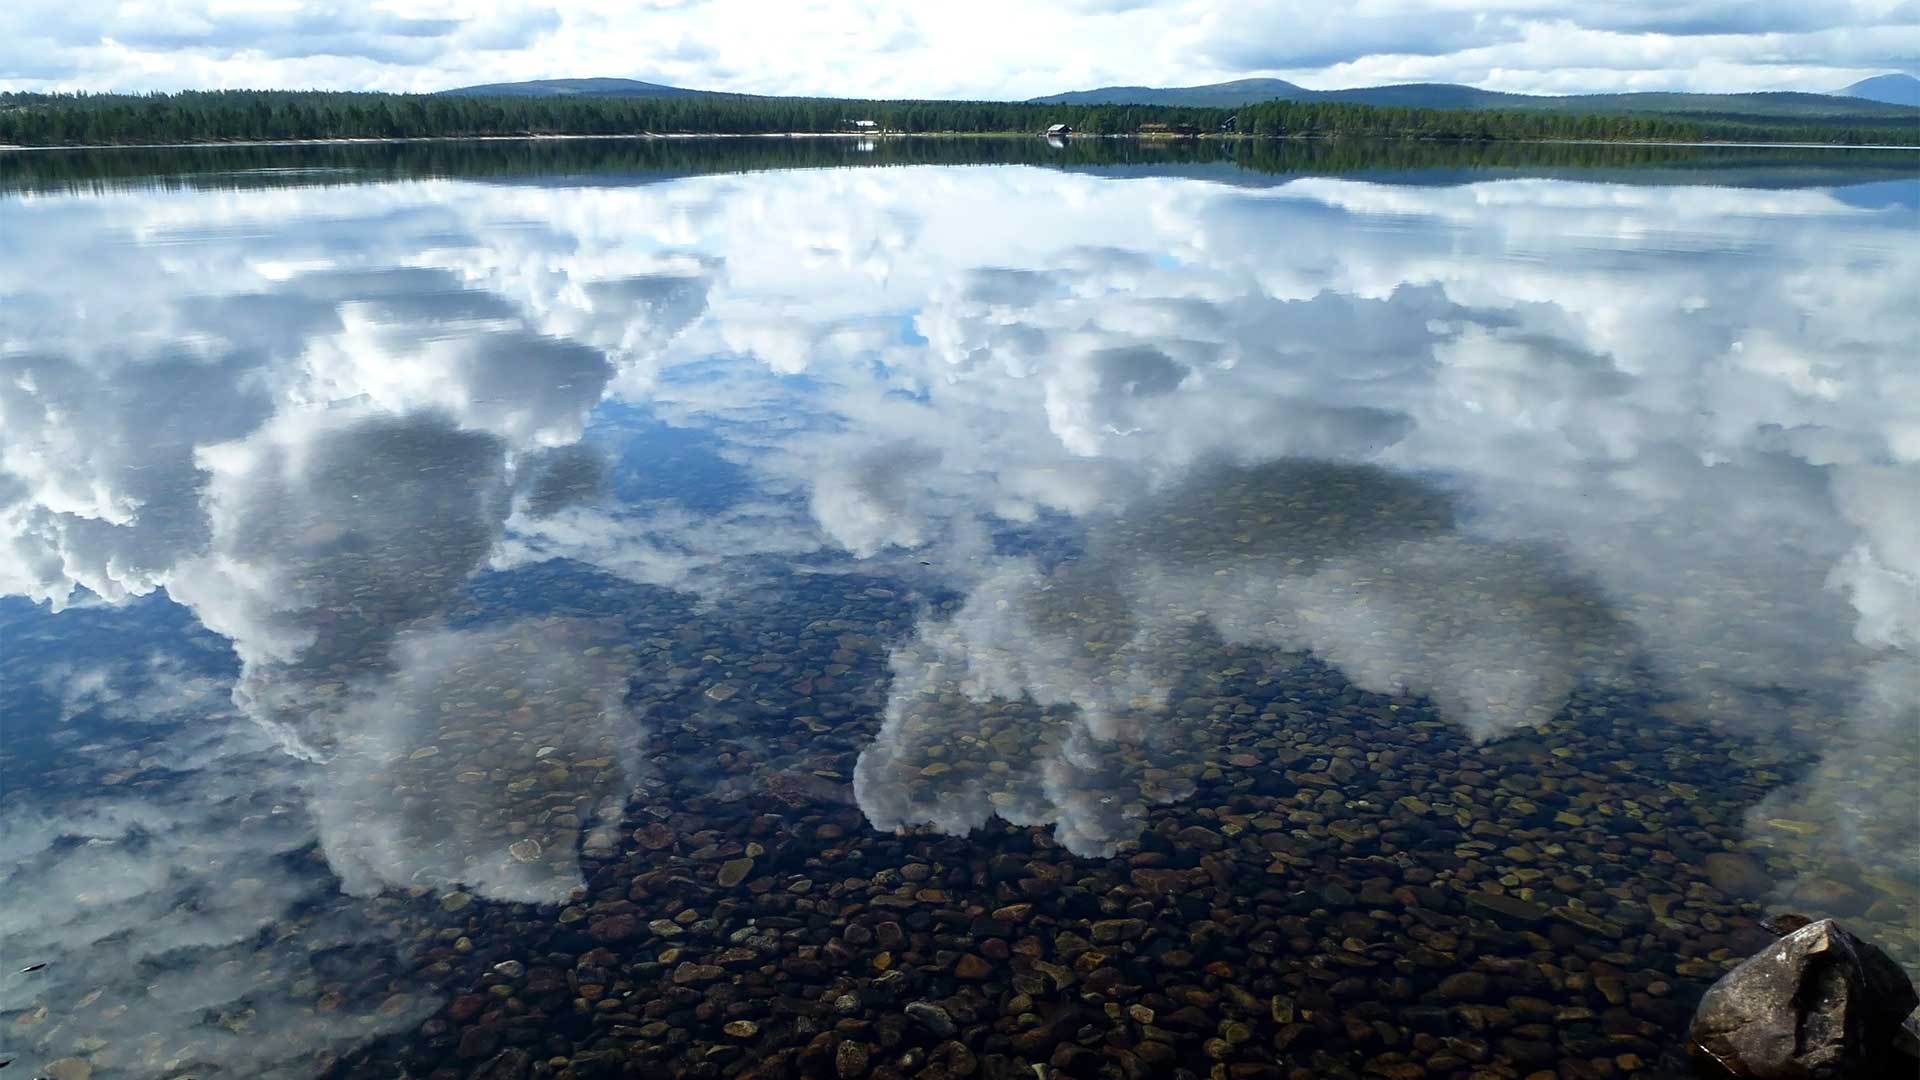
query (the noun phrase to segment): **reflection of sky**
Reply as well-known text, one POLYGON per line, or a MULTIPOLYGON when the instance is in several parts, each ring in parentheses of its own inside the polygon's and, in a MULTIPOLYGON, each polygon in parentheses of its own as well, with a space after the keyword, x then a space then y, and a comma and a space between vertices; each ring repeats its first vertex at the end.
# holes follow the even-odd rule
MULTIPOLYGON (((1909 204, 1819 189, 1672 188, 1525 179, 1418 188, 1321 178, 1250 190, 1152 175, 1122 180, 1027 169, 911 168, 706 177, 631 188, 560 189, 433 182, 349 188, 35 198, 0 205, 0 592, 63 608, 166 591, 238 655, 231 700, 319 773, 320 840, 353 888, 458 882, 511 899, 560 895, 572 863, 528 870, 500 854, 503 836, 431 837, 357 829, 403 759, 417 791, 472 793, 415 751, 439 694, 504 639, 449 624, 469 577, 560 558, 716 600, 772 566, 873 567, 936 576, 967 599, 897 644, 887 726, 860 768, 861 800, 877 822, 965 828, 991 812, 1059 824, 1069 845, 1096 852, 1128 837, 1101 746, 1159 740, 1178 675, 1154 651, 1195 636, 1313 651, 1362 687, 1421 693, 1481 738, 1550 716, 1578 680, 1611 674, 1633 647, 1700 716, 1744 728, 1792 727, 1829 748, 1828 767, 1777 812, 1884 821, 1915 805, 1912 773, 1864 783, 1858 765, 1914 752, 1920 619, 1920 376, 1912 365, 1920 260, 1909 204), (1072 736, 1035 748, 1004 791, 911 788, 910 751, 965 729, 977 707, 1011 700, 1063 710, 1072 736), (1390 505, 1380 493, 1445 510, 1439 529, 1326 522, 1390 505), (1081 530, 1090 561, 1062 570, 1029 558, 1038 536, 1081 530), (1357 485, 1348 510, 1314 497, 1315 485, 1376 474, 1400 480, 1357 485), (946 711, 915 708, 914 696, 952 685, 946 711), (1327 471, 1264 468, 1283 459, 1338 463, 1327 471), (1058 612, 1083 601, 1098 633, 1058 612), (1090 663, 1087 639, 1123 641, 1090 663)), ((501 679, 559 686, 617 729, 622 662, 573 663, 544 628, 501 679)), ((556 752, 618 761, 633 728, 588 732, 556 752)), ((1868 846, 1859 858, 1912 876, 1911 849, 1868 846)), ((571 792, 586 830, 606 777, 571 792)), ((528 822, 544 849, 567 846, 550 821, 528 822)))
POLYGON ((221 641, 188 626, 182 610, 155 600, 67 613, 59 636, 36 632, 45 620, 17 600, 0 601, 0 632, 9 643, 0 672, 5 714, 0 787, 0 937, 8 967, 0 982, 0 1055, 35 1077, 52 1060, 86 1049, 97 1071, 128 1076, 235 1075, 291 1078, 312 1075, 326 1056, 421 1019, 435 1004, 406 978, 395 978, 395 929, 339 896, 314 853, 316 822, 302 807, 313 774, 231 707, 232 659, 221 641))

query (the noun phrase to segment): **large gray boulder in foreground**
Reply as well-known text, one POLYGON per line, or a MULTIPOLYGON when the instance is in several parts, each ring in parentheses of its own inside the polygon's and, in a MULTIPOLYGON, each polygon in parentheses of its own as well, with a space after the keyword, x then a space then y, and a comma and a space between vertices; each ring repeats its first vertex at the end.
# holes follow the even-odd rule
POLYGON ((1752 957, 1720 979, 1703 997, 1691 1025, 1694 1052, 1734 1077, 1762 1080, 1845 1080, 1869 1076, 1898 1059, 1897 1043, 1903 1022, 1920 1002, 1905 972, 1880 949, 1856 937, 1829 919, 1803 926, 1752 957))

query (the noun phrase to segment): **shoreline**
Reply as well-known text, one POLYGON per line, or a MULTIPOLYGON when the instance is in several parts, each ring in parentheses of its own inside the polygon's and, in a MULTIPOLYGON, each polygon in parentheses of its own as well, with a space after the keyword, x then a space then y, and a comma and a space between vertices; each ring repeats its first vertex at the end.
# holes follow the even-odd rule
MULTIPOLYGON (((436 143, 603 141, 662 141, 722 139, 841 139, 861 141, 909 139, 1047 139, 1044 134, 1028 132, 751 132, 671 133, 641 132, 606 134, 552 134, 342 137, 177 142, 25 145, 0 143, 0 152, 21 152, 285 147, 317 145, 376 145, 436 143)), ((1259 141, 1364 141, 1469 145, 1520 144, 1710 148, 1866 150, 1920 150, 1920 144, 1862 144, 1809 142, 1691 141, 1613 139, 1455 139, 1357 135, 1258 135, 1231 133, 1206 133, 1189 137, 1127 134, 1067 136, 1068 140, 1130 140, 1158 144, 1259 141)))

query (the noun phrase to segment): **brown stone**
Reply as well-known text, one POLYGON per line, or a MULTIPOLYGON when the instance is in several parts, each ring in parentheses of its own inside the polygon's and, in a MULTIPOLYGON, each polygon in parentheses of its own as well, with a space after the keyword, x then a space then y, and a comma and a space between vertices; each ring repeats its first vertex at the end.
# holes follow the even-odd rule
POLYGON ((957 978, 977 981, 986 979, 992 975, 994 969, 988 961, 974 954, 963 954, 955 964, 954 973, 957 978))
POLYGON ((1734 897, 1757 898, 1765 895, 1771 887, 1771 882, 1763 868, 1751 858, 1736 853, 1720 852, 1705 856, 1703 866, 1711 884, 1720 891, 1734 897))
POLYGON ((621 913, 594 918, 589 925, 589 934, 595 941, 603 943, 615 943, 630 939, 638 932, 639 926, 638 920, 634 915, 621 913))
POLYGON ((480 1026, 467 1029, 463 1032, 456 1049, 457 1055, 464 1059, 473 1059, 486 1057, 494 1053, 499 1047, 499 1031, 491 1026, 480 1026))
POLYGON ((724 969, 716 965, 682 962, 672 972, 672 981, 677 985, 695 985, 712 982, 725 978, 726 973, 724 969))
POLYGON ((1145 923, 1139 919, 1111 919, 1095 921, 1091 924, 1090 931, 1091 940, 1097 944, 1112 944, 1136 938, 1145 932, 1145 923))
POLYGON ((1550 915, 1549 908, 1510 895, 1478 891, 1468 895, 1468 904, 1502 923, 1518 927, 1533 926, 1545 921, 1550 915))
POLYGON ((1176 847, 1205 852, 1218 851, 1225 845, 1225 840, 1216 832, 1201 825, 1189 825, 1175 833, 1173 839, 1176 847))
POLYGON ((835 1051, 834 1059, 836 1074, 843 1080, 852 1080, 865 1074, 869 1064, 870 1050, 867 1044, 852 1040, 846 1040, 839 1043, 835 1051))
POLYGON ((1179 889, 1186 876, 1183 871, 1166 869, 1134 869, 1130 876, 1134 885, 1151 895, 1170 895, 1179 889))
POLYGON ((1438 988, 1439 995, 1451 1001, 1462 1002, 1478 1001, 1486 997, 1490 987, 1489 979, 1484 973, 1467 971, 1454 973, 1443 979, 1438 988))

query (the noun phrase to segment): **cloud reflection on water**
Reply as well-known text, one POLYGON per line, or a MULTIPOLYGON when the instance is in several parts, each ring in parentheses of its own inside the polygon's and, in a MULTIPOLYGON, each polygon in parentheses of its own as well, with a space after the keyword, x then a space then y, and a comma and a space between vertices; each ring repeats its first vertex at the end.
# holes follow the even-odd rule
POLYGON ((581 844, 609 848, 638 772, 640 728, 625 706, 631 652, 613 634, 567 620, 534 620, 476 629, 406 631, 392 648, 393 675, 356 691, 328 719, 340 744, 315 785, 314 810, 328 861, 349 892, 371 894, 394 884, 467 889, 491 898, 538 903, 562 902, 582 881, 576 853, 581 844))
MULTIPOLYGON (((1785 730, 1824 749, 1824 765, 1758 816, 1816 819, 1870 872, 1920 878, 1905 831, 1915 800, 1915 656, 1920 644, 1920 384, 1908 363, 1920 269, 1909 209, 1857 207, 1827 191, 1657 188, 1520 180, 1429 188, 1310 178, 1255 192, 1157 176, 1121 181, 1036 170, 897 170, 700 178, 632 190, 453 184, 5 202, 0 223, 21 247, 0 280, 0 591, 52 603, 166 592, 232 643, 242 665, 234 700, 316 766, 311 802, 332 867, 353 891, 417 883, 511 899, 557 900, 577 877, 572 851, 631 770, 638 724, 619 699, 637 672, 590 623, 461 626, 452 616, 472 575, 566 557, 629 579, 722 598, 759 563, 902 568, 963 593, 895 644, 886 724, 856 774, 861 803, 877 825, 1048 821, 1074 850, 1105 853, 1130 837, 1148 803, 1179 798, 1201 750, 1184 742, 1181 707, 1195 670, 1226 645, 1310 653, 1371 691, 1430 695, 1445 716, 1487 739, 1552 716, 1575 686, 1645 661, 1692 714, 1744 731, 1785 730), (717 507, 674 496, 618 501, 622 408, 710 437, 744 489, 717 507), (582 770, 537 768, 532 809, 505 797, 474 812, 513 834, 436 821, 424 808, 488 793, 496 771, 548 748, 582 770), (533 716, 435 718, 476 669, 501 658, 497 689, 553 688, 533 716), (1084 551, 1055 561, 1003 540, 1018 528, 1067 532, 1084 551), (97 280, 46 269, 84 264, 127 283, 109 318, 92 317, 97 280), (464 748, 493 740, 502 759, 474 768, 464 748), (514 858, 516 838, 539 844, 538 864, 514 858)), ((293 902, 268 889, 253 918, 293 902)))
POLYGON ((914 640, 893 655, 894 683, 885 726, 856 769, 855 793, 877 827, 927 822, 958 832, 977 827, 994 811, 1017 822, 1057 822, 1061 842, 1080 855, 1108 855, 1136 833, 1147 802, 1169 800, 1190 784, 1159 775, 1180 758, 1166 751, 1189 718, 1177 708, 1194 674, 1223 666, 1221 643, 1312 654, 1340 669, 1355 685, 1384 695, 1425 695, 1482 740, 1550 719, 1578 682, 1624 666, 1627 642, 1603 599, 1534 550, 1460 535, 1449 499, 1424 485, 1369 467, 1309 462, 1201 470, 1161 497, 1146 501, 1093 528, 1086 556, 1051 573, 1012 560, 973 592, 952 619, 924 622, 914 640), (983 728, 983 715, 1019 733, 1005 746, 983 728))
MULTIPOLYGON (((273 245, 202 222, 190 246, 204 266, 226 268, 232 295, 208 296, 210 282, 129 266, 127 304, 159 328, 133 334, 86 319, 87 297, 36 278, 11 280, 0 345, 5 590, 62 606, 126 600, 160 587, 231 644, 240 671, 163 708, 149 692, 104 716, 112 723, 152 723, 163 752, 140 763, 164 774, 42 814, 24 813, 18 778, 5 819, 9 944, 49 966, 0 988, 13 1048, 83 1053, 120 1075, 310 1075, 328 1053, 412 1025, 438 1005, 423 983, 387 979, 411 949, 386 898, 377 918, 339 898, 328 869, 349 892, 461 887, 504 899, 554 902, 580 884, 579 845, 601 844, 633 780, 640 727, 624 706, 630 654, 582 620, 538 618, 468 630, 446 625, 458 594, 497 546, 513 511, 545 519, 604 494, 605 461, 577 441, 613 370, 599 348, 525 331, 508 305, 434 270, 340 268, 324 257, 299 270, 298 224, 273 245), (445 702, 489 689, 513 707, 438 715, 445 702)), ((116 225, 78 234, 112 260, 165 262, 166 248, 116 244, 116 225)), ((126 680, 91 669, 59 676, 64 694, 126 680)))
MULTIPOLYGON (((127 1076, 234 1075, 293 1078, 310 1075, 334 1053, 418 1021, 436 1006, 427 988, 395 973, 403 943, 390 923, 339 901, 323 865, 309 858, 316 840, 312 819, 302 809, 309 772, 229 706, 229 680, 157 651, 136 660, 41 667, 43 690, 59 706, 54 757, 37 760, 13 731, 10 767, 32 767, 9 777, 7 813, 0 817, 0 931, 12 969, 0 981, 1 1038, 8 1059, 39 1050, 42 1062, 85 1051, 98 1070, 127 1076)), ((0 673, 12 723, 36 721, 17 669, 0 673)))

